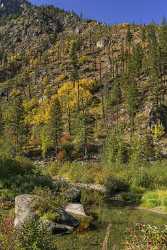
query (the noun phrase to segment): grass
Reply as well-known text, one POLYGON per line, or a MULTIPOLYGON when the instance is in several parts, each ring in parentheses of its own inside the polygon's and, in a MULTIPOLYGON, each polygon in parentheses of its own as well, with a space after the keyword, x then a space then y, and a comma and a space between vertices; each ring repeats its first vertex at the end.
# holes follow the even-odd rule
POLYGON ((152 191, 146 192, 143 196, 141 202, 142 200, 141 206, 147 208, 157 208, 163 211, 167 212, 167 190, 155 190, 157 191, 152 191))
POLYGON ((60 176, 65 178, 68 179, 73 182, 92 183, 103 184, 106 177, 106 174, 104 170, 100 164, 92 163, 83 163, 77 162, 69 163, 71 162, 66 162, 62 164, 59 162, 53 162, 48 166, 47 171, 47 175, 49 172, 49 175, 53 177, 56 176, 60 176))

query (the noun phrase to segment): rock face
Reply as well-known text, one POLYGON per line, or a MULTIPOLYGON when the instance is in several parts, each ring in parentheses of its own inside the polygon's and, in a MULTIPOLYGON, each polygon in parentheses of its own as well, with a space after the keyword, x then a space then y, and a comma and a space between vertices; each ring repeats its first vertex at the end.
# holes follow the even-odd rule
POLYGON ((99 47, 101 49, 105 47, 108 42, 106 38, 101 38, 97 43, 96 45, 98 49, 99 47))
POLYGON ((21 12, 24 8, 26 6, 30 6, 30 3, 25 0, 0 0, 0 17, 2 16, 6 16, 8 15, 21 13, 21 12))
POLYGON ((167 106, 163 105, 159 105, 161 106, 154 106, 151 110, 149 116, 149 127, 151 128, 155 126, 157 124, 162 124, 162 125, 166 133, 167 131, 167 106))
POLYGON ((35 218, 35 213, 33 205, 38 198, 38 197, 34 195, 24 194, 25 195, 20 195, 15 198, 15 215, 14 226, 17 228, 21 227, 24 223, 35 218))
POLYGON ((70 203, 65 207, 65 211, 70 214, 76 216, 74 215, 81 217, 87 217, 86 213, 85 213, 83 205, 79 203, 70 203))

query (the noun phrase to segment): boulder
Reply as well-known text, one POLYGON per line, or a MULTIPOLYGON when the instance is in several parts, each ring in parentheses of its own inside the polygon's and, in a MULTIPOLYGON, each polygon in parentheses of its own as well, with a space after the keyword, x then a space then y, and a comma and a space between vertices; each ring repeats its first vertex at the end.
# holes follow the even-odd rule
POLYGON ((107 45, 108 41, 106 38, 102 38, 97 42, 96 47, 100 49, 101 49, 105 47, 107 45))
POLYGON ((82 204, 78 203, 70 203, 65 207, 65 211, 71 215, 80 217, 85 217, 87 216, 84 210, 84 208, 82 204))
POLYGON ((57 211, 60 217, 59 218, 58 223, 65 225, 67 225, 73 227, 78 227, 79 225, 79 221, 75 218, 69 213, 68 213, 63 209, 58 209, 58 211, 57 211))
POLYGON ((36 216, 34 207, 35 205, 35 201, 40 197, 33 195, 26 194, 22 195, 16 196, 15 201, 15 215, 14 226, 17 228, 21 227, 24 223, 30 220, 33 220, 35 217, 36 216))
POLYGON ((48 230, 50 232, 53 234, 68 234, 73 232, 74 228, 71 226, 66 225, 62 224, 59 224, 52 221, 48 220, 41 219, 41 221, 43 224, 48 230))
POLYGON ((93 218, 90 216, 86 215, 83 205, 79 203, 70 203, 65 207, 65 211, 71 215, 79 221, 79 224, 78 231, 83 231, 87 230, 90 226, 92 222, 93 218))
POLYGON ((60 224, 56 223, 54 228, 53 231, 54 234, 68 234, 73 232, 74 228, 70 226, 62 224, 60 224))

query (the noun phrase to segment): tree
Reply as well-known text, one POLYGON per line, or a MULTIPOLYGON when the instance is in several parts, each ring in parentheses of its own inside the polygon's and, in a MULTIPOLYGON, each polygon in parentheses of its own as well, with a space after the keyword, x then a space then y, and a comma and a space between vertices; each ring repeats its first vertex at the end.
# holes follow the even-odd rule
POLYGON ((62 136, 63 129, 62 114, 61 106, 59 101, 58 97, 56 97, 51 104, 50 112, 50 116, 48 124, 49 132, 50 130, 51 139, 56 150, 56 153, 58 153, 58 150, 61 136, 62 136))
POLYGON ((128 55, 130 56, 131 45, 133 37, 133 34, 132 34, 130 25, 128 25, 128 28, 126 38, 126 43, 128 47, 128 55))
POLYGON ((80 94, 80 90, 79 86, 80 87, 78 82, 79 78, 79 62, 77 52, 80 46, 79 40, 73 40, 71 43, 71 45, 69 54, 70 58, 70 62, 72 67, 70 75, 70 79, 72 80, 74 85, 77 84, 77 89, 78 105, 78 109, 79 111, 80 94))
POLYGON ((138 110, 138 103, 139 105, 138 98, 138 94, 139 96, 137 85, 136 83, 129 82, 128 86, 126 87, 128 88, 127 91, 127 109, 130 121, 131 134, 131 138, 132 136, 134 131, 135 119, 136 114, 138 110))
POLYGON ((5 131, 6 135, 8 135, 15 146, 16 153, 20 153, 23 149, 23 147, 26 141, 27 130, 25 125, 24 118, 25 113, 24 111, 23 102, 21 96, 16 96, 16 97, 12 99, 9 103, 7 103, 6 109, 4 114, 5 126, 5 131))
POLYGON ((113 128, 109 131, 108 132, 105 143, 103 152, 104 152, 103 158, 104 156, 104 162, 105 162, 107 166, 111 167, 114 165, 115 167, 119 166, 119 165, 127 162, 128 160, 128 150, 129 152, 128 146, 123 137, 123 130, 121 127, 117 128, 118 129, 113 128))
POLYGON ((78 81, 79 76, 78 72, 79 68, 79 62, 77 52, 79 48, 79 41, 77 40, 72 40, 70 47, 69 55, 70 59, 70 63, 72 68, 70 74, 70 79, 75 82, 77 79, 78 81))
POLYGON ((160 70, 161 80, 162 94, 162 99, 164 102, 165 96, 167 94, 166 87, 166 82, 167 66, 167 42, 166 44, 167 38, 167 23, 166 19, 164 19, 160 27, 159 41, 160 45, 160 70))
POLYGON ((122 96, 122 92, 120 87, 120 83, 117 81, 115 81, 113 85, 112 91, 111 94, 111 103, 110 101, 111 106, 112 106, 116 107, 117 121, 117 128, 118 126, 119 110, 119 106, 121 102, 122 96))
POLYGON ((74 139, 74 143, 76 146, 77 150, 81 151, 82 154, 84 159, 87 159, 88 157, 89 152, 88 151, 88 145, 92 138, 94 123, 94 119, 92 115, 87 112, 89 111, 85 110, 84 111, 78 114, 74 122, 74 133, 73 137, 74 139))
POLYGON ((159 45, 156 32, 156 28, 154 24, 152 24, 148 26, 148 34, 149 48, 150 46, 149 53, 149 61, 148 59, 149 67, 149 73, 150 81, 153 87, 152 86, 152 91, 153 101, 157 106, 161 100, 161 87, 162 87, 160 79, 160 54, 159 45))
POLYGON ((142 47, 140 45, 136 45, 133 49, 132 54, 129 60, 128 69, 128 74, 129 74, 135 78, 135 77, 139 77, 142 69, 142 65, 143 55, 142 47))

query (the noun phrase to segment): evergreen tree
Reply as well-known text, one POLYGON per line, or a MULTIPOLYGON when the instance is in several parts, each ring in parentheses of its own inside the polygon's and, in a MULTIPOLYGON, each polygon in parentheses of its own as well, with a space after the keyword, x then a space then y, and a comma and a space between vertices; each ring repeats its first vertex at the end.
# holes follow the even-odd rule
POLYGON ((16 154, 22 152, 23 148, 24 144, 25 146, 27 133, 28 132, 24 122, 24 118, 25 114, 24 110, 23 103, 21 96, 18 96, 14 98, 7 104, 4 116, 5 124, 5 132, 7 136, 7 133, 15 147, 16 153, 16 154))
POLYGON ((149 62, 148 60, 149 66, 149 73, 150 81, 153 87, 152 86, 152 90, 153 102, 157 105, 158 105, 161 99, 161 95, 160 94, 161 90, 160 71, 160 54, 159 45, 156 32, 156 28, 154 24, 152 24, 148 26, 148 39, 150 48, 149 53, 149 62))
POLYGON ((50 117, 48 127, 51 138, 52 143, 56 150, 56 153, 58 153, 59 146, 60 142, 60 139, 62 135, 63 130, 62 113, 61 106, 58 98, 56 98, 52 104, 51 107, 50 113, 50 117))
POLYGON ((116 120, 117 118, 117 128, 118 126, 119 110, 119 106, 121 102, 122 96, 122 92, 120 87, 120 83, 117 81, 115 81, 113 85, 113 87, 111 93, 111 98, 110 103, 111 107, 114 107, 114 111, 116 111, 117 116, 116 120))
POLYGON ((128 25, 128 28, 126 38, 126 43, 128 47, 128 56, 130 56, 131 44, 132 44, 133 34, 132 34, 130 25, 128 25))
POLYGON ((73 81, 74 85, 77 83, 77 87, 78 103, 78 109, 79 111, 80 98, 80 94, 79 77, 79 62, 77 53, 79 49, 80 46, 79 41, 80 40, 73 40, 71 44, 69 56, 70 56, 70 62, 72 67, 70 75, 70 79, 73 81))
POLYGON ((73 40, 71 43, 70 51, 69 54, 71 67, 72 67, 70 75, 71 80, 75 82, 76 81, 79 79, 79 72, 78 74, 79 66, 79 62, 77 53, 79 48, 79 41, 77 40, 73 40))
POLYGON ((142 69, 143 52, 141 47, 140 45, 136 45, 133 49, 132 54, 129 60, 128 69, 128 74, 129 74, 134 77, 139 77, 142 69))
POLYGON ((132 136, 134 131, 135 121, 135 117, 138 110, 138 105, 139 103, 138 98, 139 94, 138 90, 137 85, 136 83, 129 82, 127 91, 127 108, 130 121, 131 134, 131 138, 132 136))
POLYGON ((84 159, 87 159, 89 155, 88 149, 88 145, 92 138, 93 133, 94 119, 85 109, 84 111, 79 113, 76 117, 75 121, 74 122, 74 143, 76 146, 77 150, 81 151, 82 154, 84 159))

